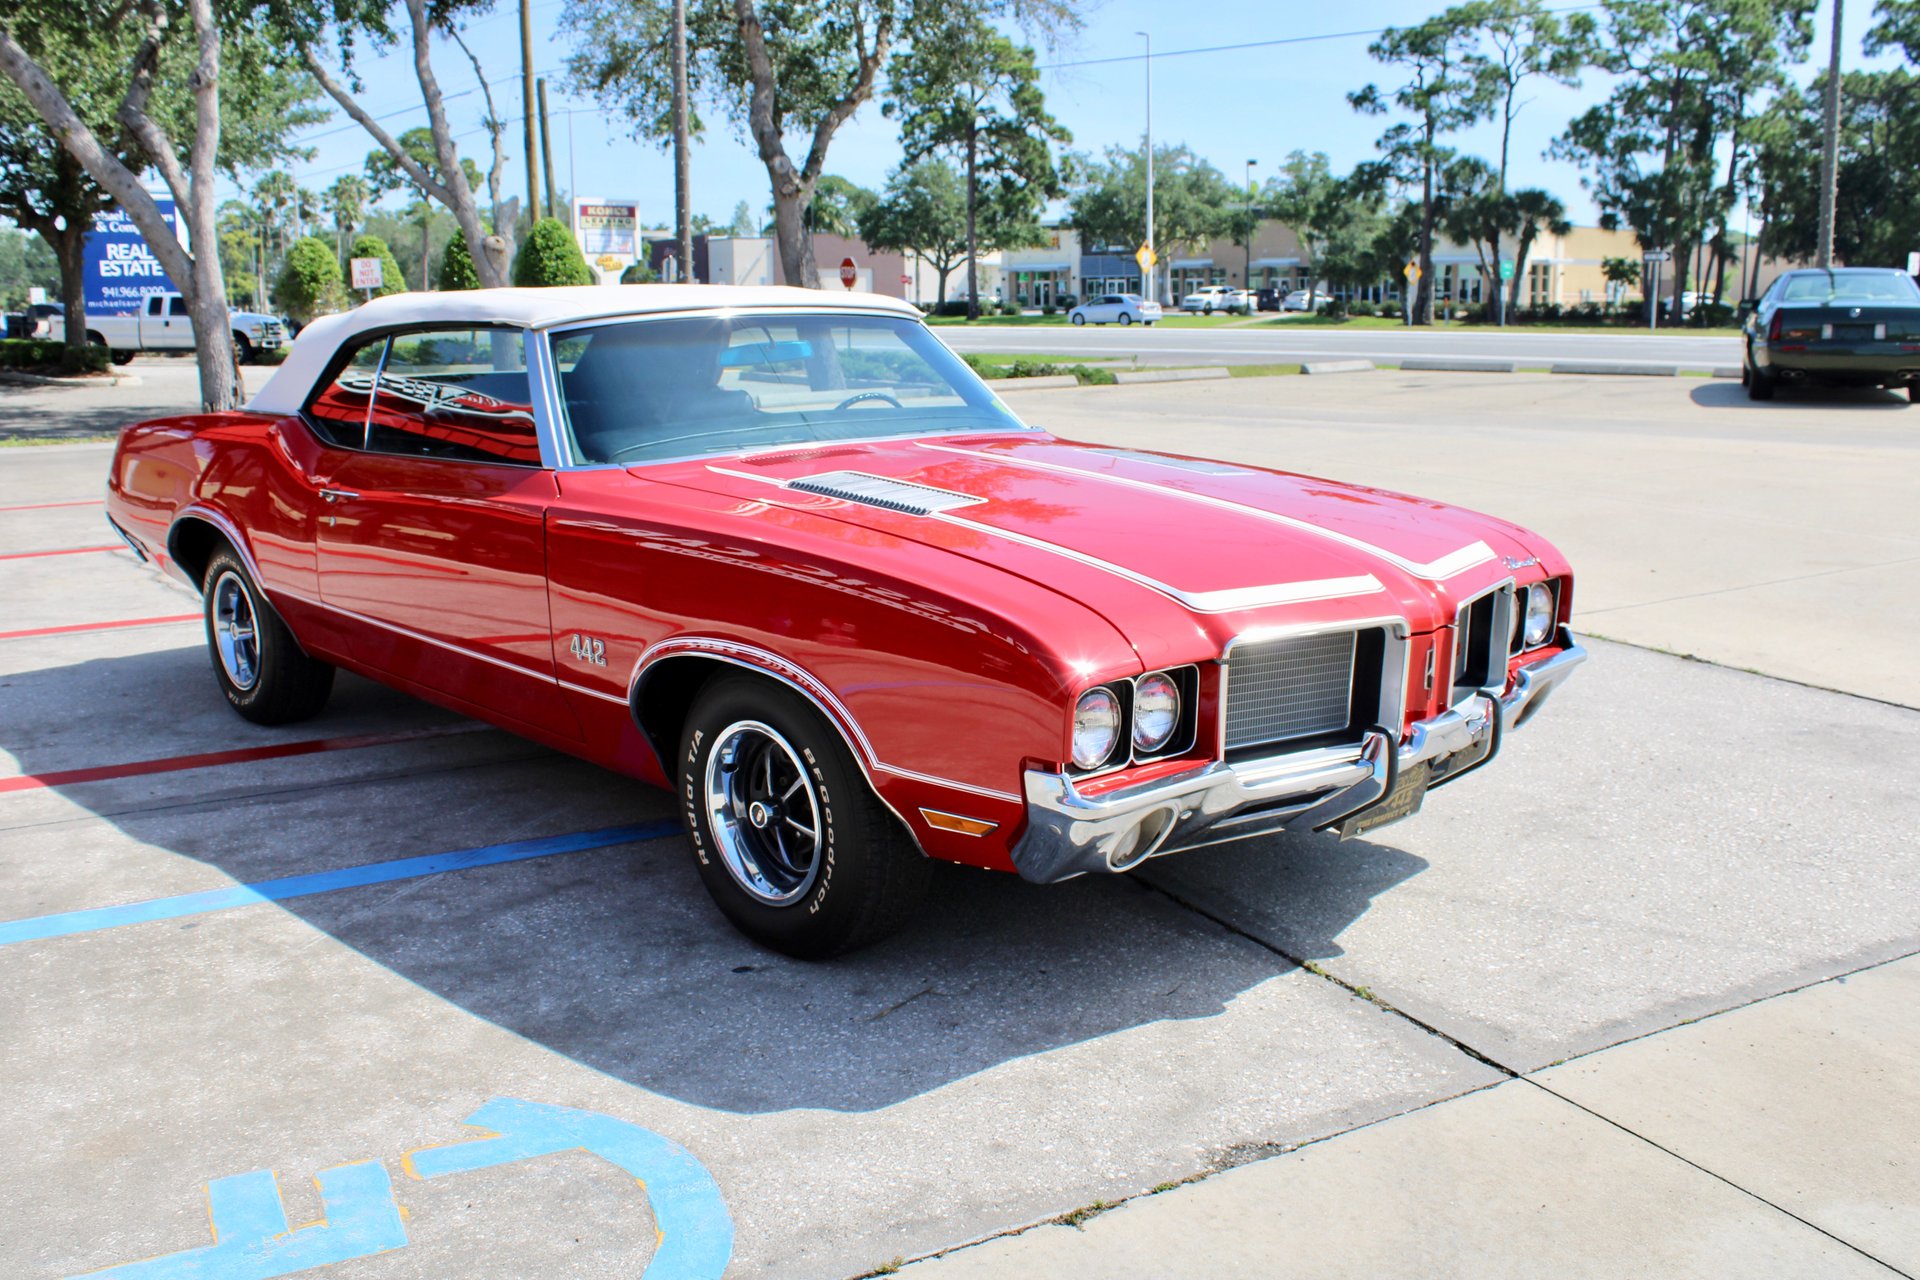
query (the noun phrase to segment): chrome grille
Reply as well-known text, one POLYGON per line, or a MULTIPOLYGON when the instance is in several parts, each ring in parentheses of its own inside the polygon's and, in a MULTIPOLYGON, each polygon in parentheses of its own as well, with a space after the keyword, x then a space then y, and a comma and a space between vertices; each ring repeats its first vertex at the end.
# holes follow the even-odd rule
POLYGON ((1346 727, 1351 715, 1356 633, 1336 632, 1241 644, 1231 650, 1228 666, 1225 746, 1228 750, 1333 732, 1346 727))

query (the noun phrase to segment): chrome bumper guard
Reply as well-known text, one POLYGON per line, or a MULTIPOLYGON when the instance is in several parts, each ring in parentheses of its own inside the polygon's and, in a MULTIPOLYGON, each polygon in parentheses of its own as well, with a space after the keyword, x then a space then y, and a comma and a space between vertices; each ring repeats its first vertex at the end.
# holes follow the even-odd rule
POLYGON ((1564 626, 1558 638, 1564 652, 1520 670, 1510 693, 1483 691, 1436 717, 1416 724, 1400 745, 1383 729, 1369 730, 1360 744, 1231 763, 1215 762, 1178 776, 1103 794, 1083 797, 1070 776, 1031 769, 1024 776, 1028 824, 1010 852, 1017 871, 1026 880, 1047 884, 1092 872, 1126 872, 1152 856, 1287 830, 1318 831, 1355 819, 1390 796, 1401 773, 1416 767, 1428 769, 1427 789, 1453 779, 1494 758, 1505 731, 1523 725, 1587 655, 1564 626))

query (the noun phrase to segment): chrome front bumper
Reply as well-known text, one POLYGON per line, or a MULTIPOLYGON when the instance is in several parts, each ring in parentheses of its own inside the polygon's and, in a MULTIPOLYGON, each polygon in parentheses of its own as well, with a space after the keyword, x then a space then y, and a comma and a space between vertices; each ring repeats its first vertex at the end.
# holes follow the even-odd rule
POLYGON ((1523 724, 1587 655, 1563 626, 1559 639, 1564 652, 1521 670, 1510 693, 1479 692, 1456 707, 1415 726, 1397 746, 1384 730, 1369 731, 1360 744, 1231 763, 1215 762, 1177 776, 1102 794, 1083 796, 1070 776, 1030 769, 1024 776, 1027 823, 1010 856, 1024 879, 1046 884, 1091 872, 1123 872, 1156 855, 1286 830, 1316 831, 1364 817, 1366 811, 1388 800, 1403 772, 1416 768, 1428 769, 1428 790, 1493 759, 1507 730, 1523 724))

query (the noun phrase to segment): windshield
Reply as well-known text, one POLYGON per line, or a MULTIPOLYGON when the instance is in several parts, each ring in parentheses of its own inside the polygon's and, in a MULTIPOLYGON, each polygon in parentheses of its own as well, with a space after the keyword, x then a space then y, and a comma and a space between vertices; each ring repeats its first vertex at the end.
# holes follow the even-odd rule
POLYGON ((1024 426, 967 366, 917 322, 899 318, 840 314, 789 316, 727 316, 637 320, 555 333, 552 340, 560 393, 575 460, 586 464, 635 463, 707 453, 749 451, 791 444, 892 435, 1021 430, 1024 426))
POLYGON ((1786 302, 1861 302, 1920 303, 1920 290, 1911 278, 1898 272, 1836 270, 1830 273, 1824 272, 1798 274, 1789 280, 1782 300, 1786 302))

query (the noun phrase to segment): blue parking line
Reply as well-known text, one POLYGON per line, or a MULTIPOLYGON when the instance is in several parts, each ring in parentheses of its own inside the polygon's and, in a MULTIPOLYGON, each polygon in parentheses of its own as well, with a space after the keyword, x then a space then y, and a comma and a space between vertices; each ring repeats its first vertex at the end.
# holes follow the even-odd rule
POLYGON ((159 921, 465 869, 586 851, 673 835, 682 829, 678 821, 613 827, 380 862, 335 870, 280 878, 135 903, 0 922, 0 946, 72 935, 132 924, 159 921))

